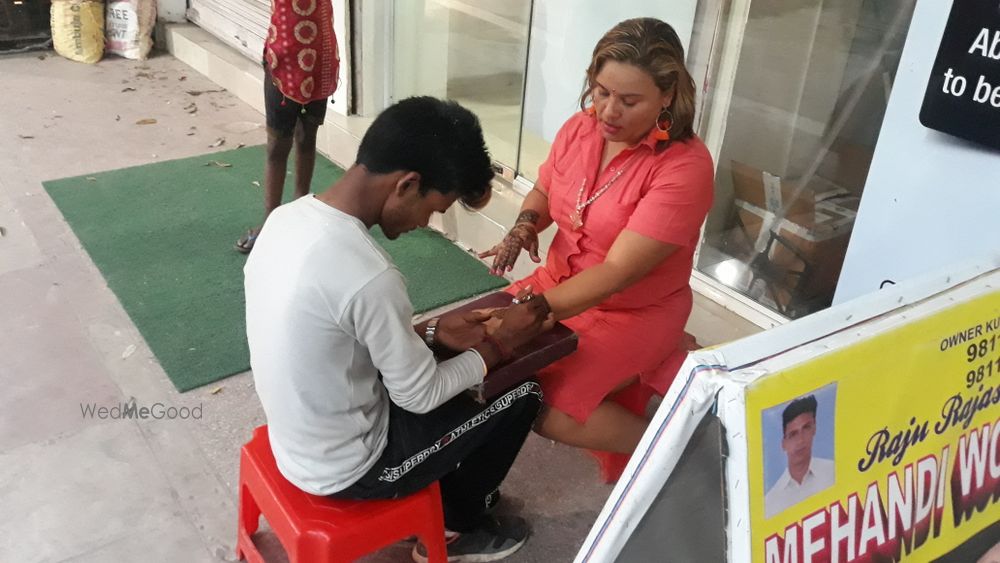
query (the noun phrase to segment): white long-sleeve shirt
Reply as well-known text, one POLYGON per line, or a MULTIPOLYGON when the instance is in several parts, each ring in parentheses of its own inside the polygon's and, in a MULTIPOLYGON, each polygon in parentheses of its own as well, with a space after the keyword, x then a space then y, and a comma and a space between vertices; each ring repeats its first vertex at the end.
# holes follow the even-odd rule
POLYGON ((389 401, 417 414, 432 410, 463 390, 483 380, 483 362, 476 352, 467 352, 440 364, 412 327, 412 309, 403 277, 386 252, 374 241, 361 221, 308 195, 277 209, 270 215, 245 265, 247 335, 255 384, 267 418, 272 449, 280 472, 301 490, 322 496, 347 488, 369 470, 386 446, 389 401))

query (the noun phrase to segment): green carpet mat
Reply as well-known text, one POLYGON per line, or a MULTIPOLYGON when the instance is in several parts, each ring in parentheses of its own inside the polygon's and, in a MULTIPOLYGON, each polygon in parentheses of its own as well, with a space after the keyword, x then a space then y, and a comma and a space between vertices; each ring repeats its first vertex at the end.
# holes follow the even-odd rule
MULTIPOLYGON (((263 147, 248 147, 214 154, 47 182, 43 184, 176 387, 183 392, 249 369, 249 354, 246 343, 242 268, 246 258, 231 248, 240 235, 259 221, 262 207, 263 147)), ((407 277, 409 293, 417 313, 500 287, 505 282, 492 276, 476 259, 433 231, 421 230, 388 242, 380 232, 374 233, 407 277)), ((320 155, 317 159, 312 192, 323 191, 343 174, 342 170, 320 155)), ((293 187, 291 175, 286 184, 286 200, 293 187)))

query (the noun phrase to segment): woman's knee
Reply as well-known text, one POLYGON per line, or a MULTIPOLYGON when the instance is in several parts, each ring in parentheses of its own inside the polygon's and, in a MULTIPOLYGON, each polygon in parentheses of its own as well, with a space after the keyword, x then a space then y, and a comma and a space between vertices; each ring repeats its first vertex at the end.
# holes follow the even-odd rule
POLYGON ((547 405, 542 405, 541 411, 536 419, 533 429, 535 433, 545 438, 558 441, 565 441, 565 439, 579 429, 580 425, 571 417, 567 414, 552 407, 547 405))

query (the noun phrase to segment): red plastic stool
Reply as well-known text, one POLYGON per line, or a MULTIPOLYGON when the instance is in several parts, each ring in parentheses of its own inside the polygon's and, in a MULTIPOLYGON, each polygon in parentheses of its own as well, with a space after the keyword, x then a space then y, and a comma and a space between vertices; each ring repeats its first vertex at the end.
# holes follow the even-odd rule
MULTIPOLYGON (((638 380, 620 391, 613 397, 615 401, 637 416, 645 417, 648 403, 656 391, 638 380)), ((602 481, 606 483, 616 483, 621 476, 631 456, 619 453, 593 450, 587 450, 597 460, 602 481)), ((685 332, 678 346, 678 357, 664 363, 669 364, 671 369, 679 366, 688 351, 693 351, 701 348, 693 335, 685 332)))
POLYGON ((255 429, 253 438, 241 449, 237 557, 255 563, 265 563, 251 538, 259 527, 259 517, 263 515, 286 550, 290 563, 317 563, 348 562, 410 536, 417 535, 428 549, 429 561, 439 563, 447 562, 444 532, 443 512, 438 483, 405 498, 393 500, 345 501, 305 493, 286 480, 279 472, 271 450, 266 425, 255 429))

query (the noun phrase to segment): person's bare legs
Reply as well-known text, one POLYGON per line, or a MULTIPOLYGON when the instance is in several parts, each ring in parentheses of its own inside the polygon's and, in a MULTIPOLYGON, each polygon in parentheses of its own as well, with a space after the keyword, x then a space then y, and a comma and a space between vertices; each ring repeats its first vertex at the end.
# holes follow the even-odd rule
POLYGON ((270 213, 280 205, 282 197, 287 170, 288 157, 293 144, 293 136, 282 136, 275 131, 268 129, 267 152, 265 164, 264 192, 264 220, 266 220, 270 213))
POLYGON ((583 425, 569 415, 548 406, 544 407, 534 427, 535 432, 543 437, 576 447, 627 454, 633 454, 648 424, 647 420, 632 413, 614 401, 606 400, 598 406, 583 425))
POLYGON ((287 171, 287 161, 294 140, 291 135, 283 136, 268 127, 264 180, 264 213, 262 222, 240 238, 236 245, 236 249, 244 253, 249 253, 253 246, 254 242, 269 214, 280 205, 287 171))
POLYGON ((611 399, 606 399, 593 412, 583 425, 569 415, 546 405, 536 421, 534 431, 543 437, 576 447, 627 454, 633 454, 650 421, 631 412, 611 399))
POLYGON ((296 158, 295 163, 295 190, 294 194, 296 199, 309 193, 316 159, 316 141, 318 128, 317 124, 300 119, 297 124, 295 131, 295 137, 294 141, 296 158))

